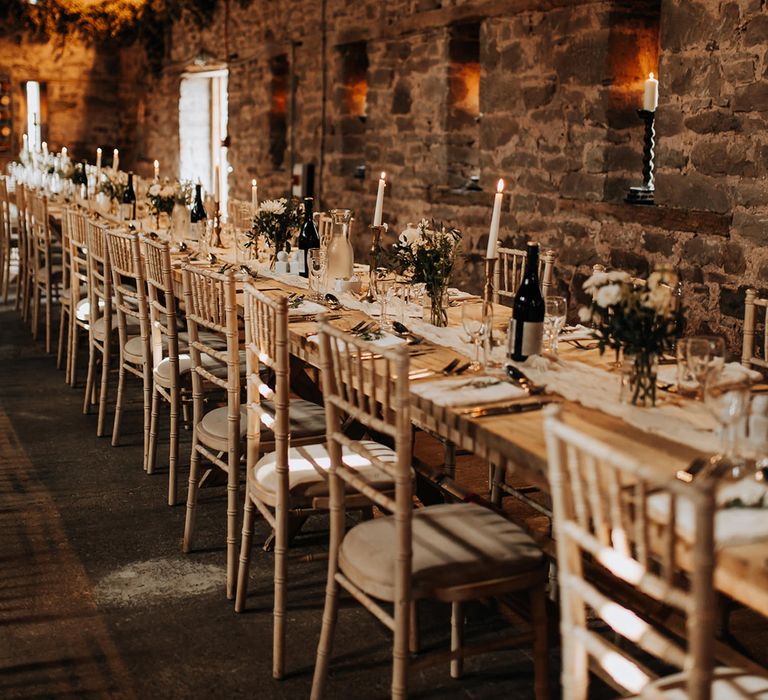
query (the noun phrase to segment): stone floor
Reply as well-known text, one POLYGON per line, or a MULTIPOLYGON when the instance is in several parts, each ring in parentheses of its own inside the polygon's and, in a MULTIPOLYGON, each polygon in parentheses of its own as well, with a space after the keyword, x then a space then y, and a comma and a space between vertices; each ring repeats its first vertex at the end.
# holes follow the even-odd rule
MULTIPOLYGON (((308 698, 321 614, 325 562, 297 563, 290 567, 286 680, 279 682, 271 679, 271 556, 255 549, 247 612, 237 616, 224 594, 225 489, 210 487, 201 499, 197 550, 187 557, 180 551, 184 506, 165 506, 167 474, 162 470, 150 478, 141 469, 141 417, 139 384, 133 380, 121 447, 111 448, 108 438, 95 437, 96 417, 81 415, 82 388, 72 389, 12 310, 0 308, 0 698, 100 697, 129 698, 219 697, 308 698)), ((341 612, 328 691, 328 698, 387 698, 390 668, 390 634, 361 607, 347 603, 341 612)), ((461 682, 449 679, 447 663, 410 674, 412 698, 531 698, 532 664, 528 650, 509 650, 469 659, 461 682)), ((443 605, 426 605, 420 613, 424 647, 446 648, 450 611, 443 605)), ((479 605, 469 609, 468 639, 503 633, 508 626, 492 608, 479 605)), ((310 521, 306 539, 322 539, 324 520, 310 521)), ((552 680, 557 683, 557 650, 553 651, 552 680)), ((183 461, 188 458, 189 435, 182 446, 183 461)), ((261 522, 257 535, 263 540, 268 532, 261 522)))

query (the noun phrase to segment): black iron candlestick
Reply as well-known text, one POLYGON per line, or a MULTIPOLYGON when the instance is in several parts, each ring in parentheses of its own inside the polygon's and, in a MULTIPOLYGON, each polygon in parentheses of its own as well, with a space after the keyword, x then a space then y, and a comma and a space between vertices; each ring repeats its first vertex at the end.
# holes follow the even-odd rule
POLYGON ((360 300, 364 302, 373 303, 378 300, 377 269, 381 250, 380 243, 382 234, 387 228, 387 224, 381 225, 371 225, 371 245, 369 255, 369 282, 368 293, 360 300))
POLYGON ((626 198, 627 203, 653 205, 655 189, 654 178, 654 163, 655 131, 654 124, 655 112, 643 109, 636 111, 645 124, 643 160, 643 185, 639 187, 631 187, 626 198))

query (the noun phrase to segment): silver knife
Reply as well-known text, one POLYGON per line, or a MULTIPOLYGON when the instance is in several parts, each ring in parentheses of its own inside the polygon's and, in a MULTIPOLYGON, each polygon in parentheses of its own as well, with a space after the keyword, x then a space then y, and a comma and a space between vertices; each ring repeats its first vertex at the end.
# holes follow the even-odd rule
POLYGON ((484 418, 482 417, 528 412, 541 409, 546 405, 553 402, 553 399, 531 402, 519 402, 512 404, 474 409, 462 414, 471 418, 484 418))

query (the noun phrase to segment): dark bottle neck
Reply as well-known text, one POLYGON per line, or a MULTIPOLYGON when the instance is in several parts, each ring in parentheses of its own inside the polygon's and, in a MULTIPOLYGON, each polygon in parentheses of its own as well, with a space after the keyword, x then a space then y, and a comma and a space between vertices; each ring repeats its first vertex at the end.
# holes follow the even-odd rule
POLYGON ((313 217, 313 198, 304 198, 305 223, 311 221, 313 217))
POLYGON ((539 245, 536 243, 531 243, 529 242, 527 246, 526 262, 524 276, 525 281, 531 281, 538 282, 539 252, 539 245))

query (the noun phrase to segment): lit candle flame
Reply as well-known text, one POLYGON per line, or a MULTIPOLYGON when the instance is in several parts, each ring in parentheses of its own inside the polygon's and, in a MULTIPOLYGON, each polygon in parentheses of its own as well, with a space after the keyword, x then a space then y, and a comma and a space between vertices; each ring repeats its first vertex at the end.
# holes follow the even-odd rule
POLYGON ((503 179, 499 179, 498 183, 497 184, 497 192, 501 193, 504 189, 504 183, 503 179))
POLYGON ((252 179, 252 187, 255 187, 257 185, 257 181, 256 179, 252 179))
POLYGON ((385 180, 386 179, 386 175, 384 171, 382 171, 380 177, 381 180, 385 180))
POLYGON ((154 160, 154 168, 157 169, 159 168, 159 162, 158 160, 154 160))
POLYGON ((654 79, 654 77, 655 77, 653 72, 650 72, 649 75, 649 79, 654 79))

